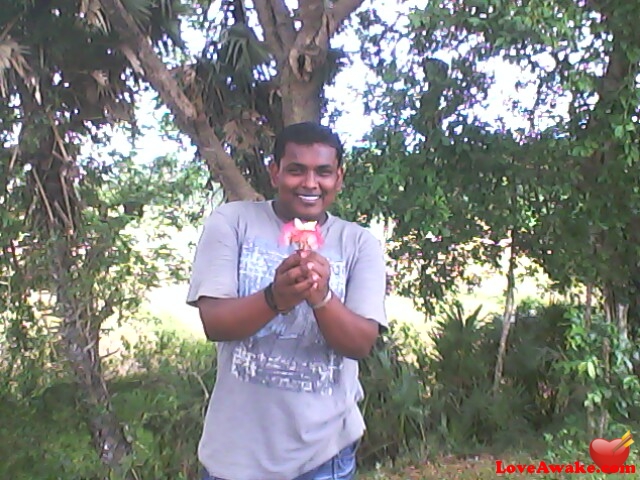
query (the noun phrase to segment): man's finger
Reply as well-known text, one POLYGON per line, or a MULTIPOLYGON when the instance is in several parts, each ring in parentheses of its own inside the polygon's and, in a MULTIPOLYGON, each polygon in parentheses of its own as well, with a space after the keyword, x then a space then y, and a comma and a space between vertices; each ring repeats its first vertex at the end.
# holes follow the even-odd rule
POLYGON ((299 294, 306 291, 311 289, 312 288, 315 281, 314 279, 309 277, 303 280, 302 281, 292 285, 289 287, 294 293, 299 294))
POLYGON ((304 266, 298 265, 282 273, 280 277, 283 277, 285 285, 289 285, 297 283, 299 279, 306 279, 309 275, 309 273, 304 266))
POLYGON ((304 258, 304 262, 307 263, 313 263, 313 264, 318 266, 319 267, 323 267, 328 268, 329 266, 329 262, 326 258, 319 254, 315 252, 311 252, 308 256, 304 258))
POLYGON ((300 259, 299 255, 294 253, 285 259, 276 269, 276 274, 283 274, 293 268, 300 264, 300 259))

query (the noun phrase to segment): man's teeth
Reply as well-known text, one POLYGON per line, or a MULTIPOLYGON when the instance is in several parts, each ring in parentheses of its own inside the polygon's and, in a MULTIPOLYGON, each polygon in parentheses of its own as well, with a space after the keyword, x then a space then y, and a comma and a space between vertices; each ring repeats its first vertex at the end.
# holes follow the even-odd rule
POLYGON ((300 198, 304 201, 308 201, 310 202, 318 200, 321 197, 318 195, 299 195, 300 198))

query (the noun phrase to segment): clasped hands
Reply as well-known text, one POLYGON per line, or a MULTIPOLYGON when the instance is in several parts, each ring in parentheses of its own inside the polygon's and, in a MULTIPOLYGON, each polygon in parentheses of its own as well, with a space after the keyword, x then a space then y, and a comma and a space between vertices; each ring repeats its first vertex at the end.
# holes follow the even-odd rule
POLYGON ((284 260, 276 270, 272 288, 273 296, 278 308, 285 311, 289 311, 303 301, 307 301, 311 305, 317 305, 325 298, 329 291, 330 267, 329 261, 317 252, 305 250, 295 252, 284 260))

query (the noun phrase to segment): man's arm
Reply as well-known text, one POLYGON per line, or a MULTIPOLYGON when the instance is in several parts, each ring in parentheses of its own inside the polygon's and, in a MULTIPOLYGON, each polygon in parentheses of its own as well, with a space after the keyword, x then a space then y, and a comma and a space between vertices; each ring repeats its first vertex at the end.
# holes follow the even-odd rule
POLYGON ((306 293, 313 286, 314 279, 304 275, 304 267, 300 265, 300 258, 296 253, 283 260, 276 270, 274 280, 271 286, 271 302, 267 302, 267 297, 264 289, 246 297, 238 298, 217 298, 203 297, 199 299, 198 306, 201 320, 208 339, 215 341, 229 341, 240 340, 254 335, 280 312, 288 311, 303 301, 306 293))
POLYGON ((331 300, 325 305, 314 310, 317 323, 328 344, 337 352, 346 357, 352 358, 357 360, 368 356, 376 340, 379 330, 379 324, 353 312, 343 304, 336 295, 332 295, 331 300))
MULTIPOLYGON (((362 237, 357 248, 357 256, 347 278, 345 302, 341 302, 335 294, 327 304, 314 310, 317 323, 328 344, 339 353, 350 358, 359 359, 368 355, 376 341, 381 326, 386 327, 387 323, 384 304, 386 292, 386 271, 383 250, 374 236, 367 232, 362 237)), ((320 303, 328 289, 330 267, 327 260, 312 253, 308 260, 312 263, 319 262, 323 264, 310 269, 320 274, 322 281, 306 298, 311 305, 320 303)))
POLYGON ((240 340, 251 336, 257 332, 278 314, 269 307, 265 299, 264 292, 261 290, 249 296, 240 298, 219 298, 201 297, 198 301, 198 309, 205 333, 208 339, 214 341, 229 341, 240 340))

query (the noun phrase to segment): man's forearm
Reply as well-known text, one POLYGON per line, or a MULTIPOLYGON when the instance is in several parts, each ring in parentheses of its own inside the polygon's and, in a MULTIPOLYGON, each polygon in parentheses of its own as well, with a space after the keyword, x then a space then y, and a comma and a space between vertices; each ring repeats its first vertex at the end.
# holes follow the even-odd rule
POLYGON ((339 353, 349 358, 358 359, 365 357, 369 354, 378 335, 378 323, 354 313, 344 305, 336 295, 332 295, 331 300, 324 306, 314 311, 319 328, 328 344, 339 353))
POLYGON ((256 333, 265 325, 275 317, 276 313, 269 307, 261 290, 249 296, 238 298, 229 298, 219 299, 204 297, 199 300, 198 304, 201 320, 208 339, 215 341, 232 341, 245 339, 256 333))

